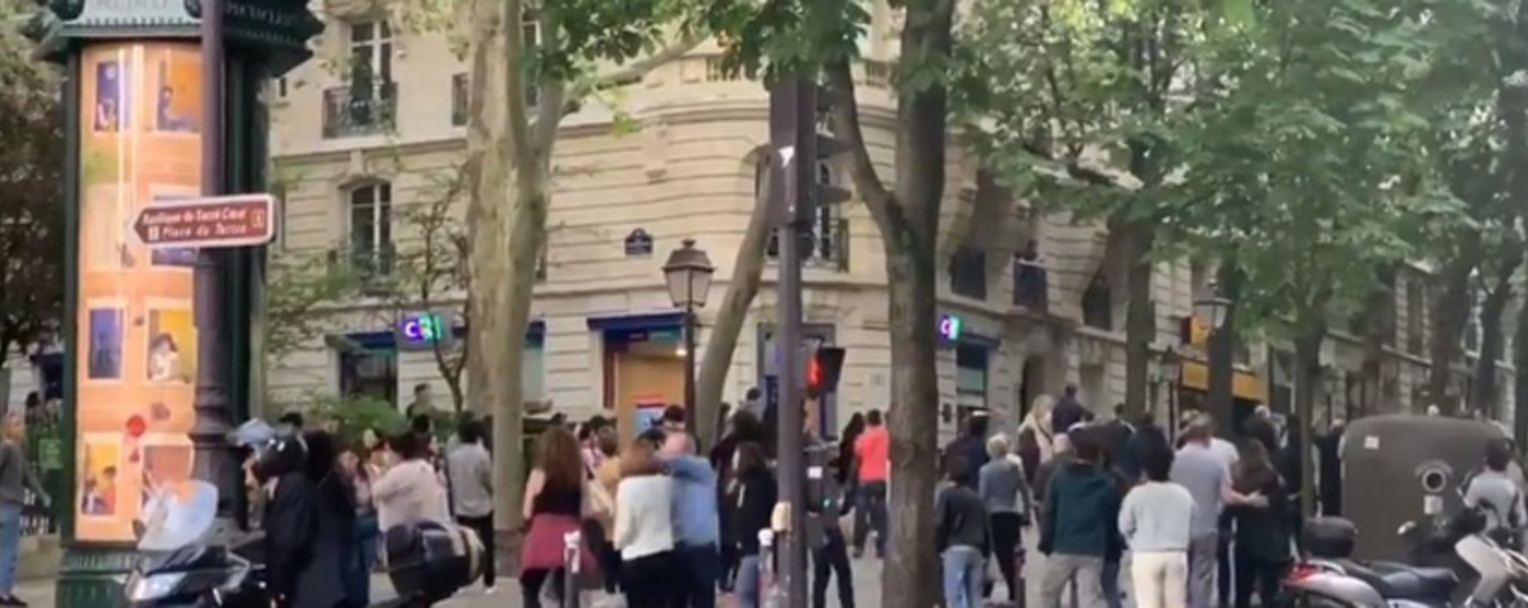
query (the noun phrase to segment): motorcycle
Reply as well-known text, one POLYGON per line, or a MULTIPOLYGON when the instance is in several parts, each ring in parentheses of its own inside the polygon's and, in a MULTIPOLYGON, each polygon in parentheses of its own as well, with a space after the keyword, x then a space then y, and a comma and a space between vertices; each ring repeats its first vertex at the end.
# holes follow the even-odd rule
MULTIPOLYGON (((1285 605, 1303 605, 1311 601, 1321 604, 1330 603, 1361 608, 1438 608, 1463 605, 1473 587, 1460 582, 1473 576, 1454 554, 1455 538, 1442 526, 1423 526, 1411 521, 1400 528, 1398 534, 1412 541, 1411 563, 1388 561, 1362 561, 1350 559, 1358 532, 1351 522, 1340 518, 1322 517, 1308 520, 1305 531, 1307 558, 1293 568, 1284 581, 1285 605)), ((1481 537, 1509 566, 1509 583, 1495 604, 1528 607, 1528 585, 1528 559, 1481 537)))
MULTIPOLYGON (((228 542, 240 533, 216 526, 217 488, 203 481, 190 481, 158 491, 146 507, 138 545, 140 560, 125 582, 125 594, 131 608, 269 608, 271 604, 265 585, 264 565, 257 553, 262 538, 245 534, 237 545, 228 542)), ((390 578, 398 598, 371 604, 370 608, 428 608, 451 596, 480 577, 485 566, 483 546, 474 533, 464 528, 429 521, 391 527, 385 534, 390 578)))
POLYGON ((217 489, 208 482, 193 481, 160 490, 149 500, 141 526, 137 526, 139 562, 125 582, 125 594, 130 606, 137 608, 157 608, 214 606, 233 608, 264 608, 269 606, 263 583, 263 566, 250 558, 259 544, 259 537, 248 537, 234 549, 225 541, 232 537, 216 525, 217 489))

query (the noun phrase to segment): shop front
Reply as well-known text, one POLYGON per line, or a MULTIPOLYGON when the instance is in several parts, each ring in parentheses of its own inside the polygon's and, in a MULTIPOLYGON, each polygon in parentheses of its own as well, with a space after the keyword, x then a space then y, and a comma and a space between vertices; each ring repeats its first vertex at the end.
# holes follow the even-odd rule
POLYGON ((675 311, 643 314, 624 314, 588 318, 588 328, 599 336, 603 348, 603 407, 616 414, 621 437, 633 437, 669 404, 682 404, 684 399, 685 357, 682 327, 683 313, 675 311))
MULTIPOLYGON (((1239 430, 1243 427, 1245 420, 1254 413, 1258 406, 1267 403, 1268 397, 1266 384, 1256 373, 1237 368, 1233 373, 1232 384, 1232 392, 1233 402, 1231 416, 1232 428, 1239 430)), ((1176 411, 1180 413, 1193 410, 1208 411, 1209 365, 1203 360, 1187 360, 1182 363, 1176 398, 1177 402, 1176 411)))

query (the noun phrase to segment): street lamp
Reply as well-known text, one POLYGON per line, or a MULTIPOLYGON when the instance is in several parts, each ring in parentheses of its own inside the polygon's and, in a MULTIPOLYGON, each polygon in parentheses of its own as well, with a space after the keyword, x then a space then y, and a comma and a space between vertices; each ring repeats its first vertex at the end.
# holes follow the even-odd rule
POLYGON ((1167 387, 1168 418, 1167 423, 1169 440, 1175 440, 1179 424, 1177 408, 1177 388, 1181 380, 1182 361, 1175 349, 1169 348, 1162 353, 1158 366, 1161 378, 1167 387))
POLYGON ((686 410, 686 419, 692 428, 696 428, 695 411, 696 406, 695 385, 696 321, 694 309, 704 307, 710 287, 712 276, 715 270, 705 251, 695 248, 696 240, 684 239, 681 248, 674 250, 663 267, 666 282, 674 307, 683 309, 683 337, 685 364, 684 387, 684 406, 686 410))
POLYGON ((1196 299, 1193 305, 1195 316, 1207 323, 1209 328, 1212 332, 1222 329, 1227 319, 1231 304, 1230 300, 1217 296, 1196 299))

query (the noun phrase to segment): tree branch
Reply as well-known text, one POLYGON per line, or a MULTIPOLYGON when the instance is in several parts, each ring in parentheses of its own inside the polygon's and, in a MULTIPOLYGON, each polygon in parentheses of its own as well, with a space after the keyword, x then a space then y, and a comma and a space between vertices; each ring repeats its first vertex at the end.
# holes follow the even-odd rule
POLYGON ((561 106, 561 115, 566 116, 577 112, 582 106, 582 100, 588 95, 598 91, 639 83, 650 73, 668 63, 679 59, 699 46, 705 40, 698 35, 689 33, 650 56, 630 63, 613 72, 598 76, 591 82, 575 91, 573 95, 563 100, 561 106))
POLYGON ((878 223, 884 225, 890 218, 890 207, 896 203, 895 196, 884 184, 880 178, 865 144, 859 115, 854 82, 848 60, 836 61, 824 68, 832 98, 830 124, 834 137, 846 145, 850 158, 850 176, 857 191, 878 223))

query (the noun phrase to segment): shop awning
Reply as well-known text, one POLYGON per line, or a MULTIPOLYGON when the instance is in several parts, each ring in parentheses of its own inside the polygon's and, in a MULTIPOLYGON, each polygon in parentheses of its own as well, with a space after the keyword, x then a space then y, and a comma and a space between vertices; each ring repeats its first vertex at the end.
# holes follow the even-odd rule
MULTIPOLYGON (((1265 403, 1267 399, 1267 393, 1266 384, 1255 374, 1247 371, 1237 370, 1233 374, 1232 389, 1233 396, 1237 399, 1265 403)), ((1199 361, 1183 361, 1180 379, 1180 387, 1185 389, 1208 392, 1209 371, 1207 364, 1199 361)))

